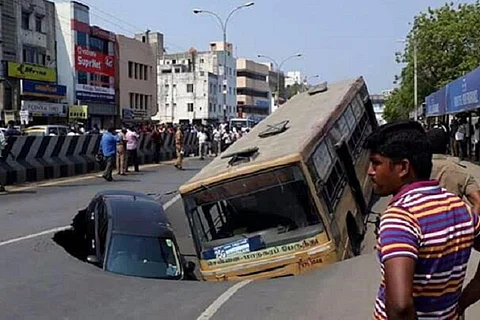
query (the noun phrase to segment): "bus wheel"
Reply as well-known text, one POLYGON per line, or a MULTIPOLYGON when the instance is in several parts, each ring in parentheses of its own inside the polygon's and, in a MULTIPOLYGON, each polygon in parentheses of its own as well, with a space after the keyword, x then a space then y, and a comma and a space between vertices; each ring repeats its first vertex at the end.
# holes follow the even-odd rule
POLYGON ((361 254, 361 246, 363 238, 364 237, 360 234, 359 234, 357 226, 354 218, 350 211, 347 215, 347 222, 346 220, 347 227, 348 237, 349 235, 350 248, 354 256, 357 256, 361 254))

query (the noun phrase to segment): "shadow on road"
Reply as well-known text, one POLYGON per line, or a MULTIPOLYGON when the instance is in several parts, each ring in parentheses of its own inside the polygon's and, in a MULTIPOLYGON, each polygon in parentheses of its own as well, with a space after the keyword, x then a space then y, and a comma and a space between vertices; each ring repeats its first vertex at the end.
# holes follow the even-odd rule
POLYGON ((16 190, 8 191, 8 190, 5 192, 0 192, 0 196, 14 195, 17 194, 35 194, 38 192, 36 191, 14 191, 16 190))

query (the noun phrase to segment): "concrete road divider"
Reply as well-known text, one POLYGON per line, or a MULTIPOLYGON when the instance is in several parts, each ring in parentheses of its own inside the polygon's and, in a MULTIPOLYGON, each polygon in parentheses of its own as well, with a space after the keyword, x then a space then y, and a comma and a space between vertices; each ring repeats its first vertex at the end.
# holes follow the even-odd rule
MULTIPOLYGON (((0 157, 0 183, 8 185, 74 176, 99 171, 101 166, 94 160, 99 148, 101 135, 83 135, 81 136, 20 136, 8 137, 6 147, 2 153, 4 157, 0 157)), ((143 134, 140 138, 138 150, 139 164, 145 164, 152 163, 154 159, 154 145, 150 134, 143 134)), ((164 133, 160 153, 160 161, 169 160, 175 158, 175 140, 173 135, 164 133)), ((184 144, 185 155, 193 154, 198 155, 198 145, 196 134, 186 132, 184 144)))

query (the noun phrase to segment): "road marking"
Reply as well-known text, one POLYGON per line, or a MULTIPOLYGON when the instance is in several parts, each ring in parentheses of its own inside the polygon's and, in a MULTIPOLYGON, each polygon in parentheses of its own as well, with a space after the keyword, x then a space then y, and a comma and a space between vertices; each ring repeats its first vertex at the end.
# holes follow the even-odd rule
MULTIPOLYGON (((67 226, 59 227, 37 233, 24 236, 0 242, 0 247, 11 244, 30 239, 35 238, 53 233, 54 233, 71 229, 70 225, 67 226)), ((171 206, 177 201, 181 198, 179 194, 170 200, 163 206, 164 210, 166 210, 171 206)))
POLYGON ((222 294, 209 306, 205 310, 197 319, 198 320, 207 320, 211 319, 214 315, 220 308, 220 307, 228 301, 237 291, 249 284, 253 280, 244 280, 234 285, 228 289, 222 294))
POLYGON ((65 226, 63 227, 59 227, 52 229, 43 231, 38 233, 32 234, 25 236, 1 242, 0 243, 0 247, 3 246, 10 244, 38 237, 49 234, 67 230, 71 228, 71 226, 65 226))

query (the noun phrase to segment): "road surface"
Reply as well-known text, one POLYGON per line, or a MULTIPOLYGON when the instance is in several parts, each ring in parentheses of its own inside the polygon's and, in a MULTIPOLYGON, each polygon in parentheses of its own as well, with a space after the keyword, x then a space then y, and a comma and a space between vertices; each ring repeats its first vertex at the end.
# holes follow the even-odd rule
MULTIPOLYGON (((78 177, 59 182, 50 182, 38 186, 18 188, 10 194, 0 196, 0 305, 1 319, 141 319, 283 319, 370 319, 378 282, 379 270, 374 254, 369 254, 301 276, 253 282, 246 281, 235 283, 209 283, 193 281, 166 281, 135 278, 106 273, 93 266, 78 260, 57 243, 63 227, 68 226, 78 209, 85 207, 96 192, 106 189, 125 189, 141 191, 158 196, 168 207, 166 211, 176 232, 182 252, 193 255, 193 249, 182 205, 175 192, 182 183, 197 172, 206 162, 195 159, 186 162, 186 171, 179 172, 170 165, 142 167, 142 172, 119 178, 116 183, 108 183, 94 176, 78 177)), ((370 236, 365 246, 365 252, 372 252, 374 243, 370 236)), ((468 315, 473 319, 478 319, 479 312, 478 308, 468 315)), ((376 209, 380 211, 385 202, 379 202, 376 209)))

